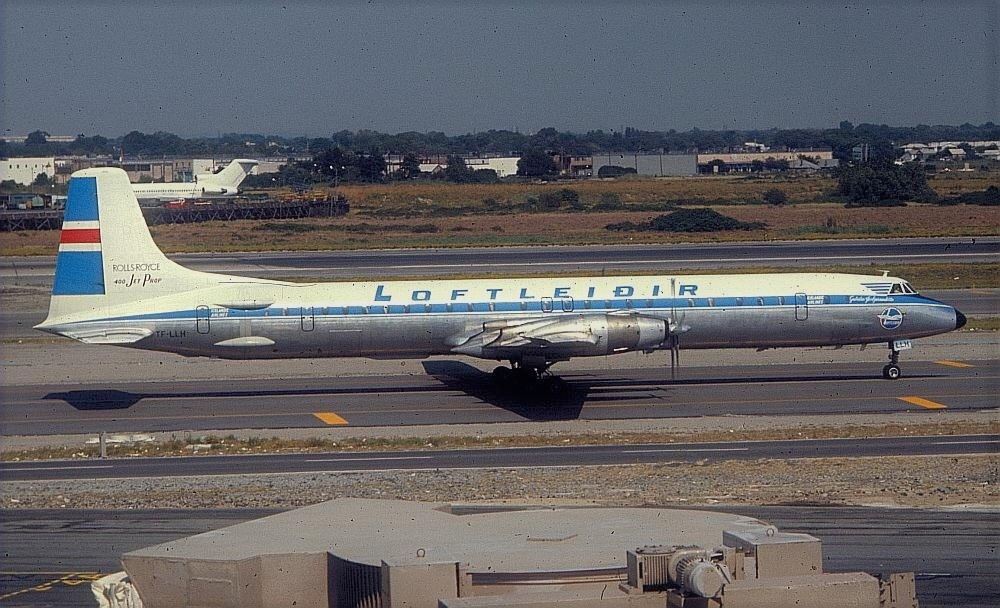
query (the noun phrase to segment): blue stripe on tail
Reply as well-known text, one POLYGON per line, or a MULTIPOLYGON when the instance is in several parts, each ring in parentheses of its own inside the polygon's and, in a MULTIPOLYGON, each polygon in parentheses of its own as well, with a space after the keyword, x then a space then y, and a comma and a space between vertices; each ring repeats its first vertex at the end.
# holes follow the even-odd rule
POLYGON ((99 221, 97 190, 97 181, 96 177, 71 178, 69 185, 67 200, 64 216, 64 221, 99 221))
MULTIPOLYGON (((102 295, 106 293, 104 279, 103 256, 102 251, 60 251, 57 256, 55 274, 52 295, 102 295)), ((97 179, 93 177, 71 178, 69 185, 64 221, 99 221, 99 214, 97 192, 97 179)))
POLYGON ((52 293, 54 295, 101 295, 105 294, 102 251, 66 251, 57 254, 55 278, 52 293))

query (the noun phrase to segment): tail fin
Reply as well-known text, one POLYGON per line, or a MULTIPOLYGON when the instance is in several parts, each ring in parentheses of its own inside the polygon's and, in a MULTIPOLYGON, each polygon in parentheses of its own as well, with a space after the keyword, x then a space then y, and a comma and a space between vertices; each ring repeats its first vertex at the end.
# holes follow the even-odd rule
POLYGON ((78 317, 85 317, 105 313, 114 306, 184 291, 225 281, 228 277, 190 270, 171 261, 163 254, 152 239, 126 173, 119 168, 96 168, 76 172, 71 177, 57 259, 49 315, 39 329, 78 317))
POLYGON ((216 174, 211 174, 199 179, 199 184, 206 188, 205 192, 220 194, 236 194, 240 185, 244 180, 260 162, 250 159, 235 159, 221 171, 216 174))

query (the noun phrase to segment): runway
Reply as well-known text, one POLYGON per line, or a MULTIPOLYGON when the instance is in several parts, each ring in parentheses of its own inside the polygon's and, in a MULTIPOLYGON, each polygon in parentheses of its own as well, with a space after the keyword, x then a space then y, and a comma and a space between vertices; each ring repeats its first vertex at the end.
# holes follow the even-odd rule
POLYGON ((0 477, 6 481, 34 481, 180 477, 222 475, 335 472, 366 472, 390 470, 419 471, 527 468, 549 468, 733 460, 878 457, 887 456, 934 456, 1000 453, 1000 435, 957 435, 953 436, 934 436, 686 443, 407 451, 274 454, 257 455, 126 458, 0 462, 0 477))
MULTIPOLYGON (((596 275, 623 272, 745 267, 749 266, 795 268, 822 265, 847 264, 867 265, 881 263, 887 265, 922 263, 979 263, 1000 261, 1000 237, 943 237, 906 239, 872 239, 637 245, 551 246, 483 248, 368 250, 309 252, 276 252, 173 254, 170 259, 195 270, 271 278, 282 277, 312 278, 319 280, 362 277, 366 278, 482 274, 506 274, 553 272, 591 272, 596 275)), ((7 283, 28 284, 50 283, 54 270, 54 256, 0 258, 0 279, 7 283)))
MULTIPOLYGON (((774 524, 784 531, 812 533, 823 541, 825 571, 915 571, 920 605, 925 608, 961 605, 968 608, 994 607, 1000 597, 1000 579, 995 574, 1000 565, 997 513, 851 507, 724 506, 717 510, 755 517, 774 524)), ((75 606, 92 604, 88 580, 119 570, 121 553, 273 514, 272 510, 154 510, 100 511, 78 510, 7 510, 0 519, 0 543, 4 548, 0 563, 0 606, 75 606)))
POLYGON ((459 360, 432 360, 418 363, 424 374, 336 376, 276 379, 179 379, 167 382, 106 381, 94 384, 45 384, 5 385, 0 388, 0 435, 95 434, 99 433, 292 428, 338 426, 398 426, 566 420, 599 420, 744 415, 774 416, 812 414, 978 411, 995 408, 1000 362, 992 360, 906 362, 903 378, 892 382, 880 378, 880 364, 853 363, 684 367, 678 380, 672 382, 665 368, 607 369, 570 368, 565 374, 569 392, 557 398, 499 390, 489 375, 459 360))

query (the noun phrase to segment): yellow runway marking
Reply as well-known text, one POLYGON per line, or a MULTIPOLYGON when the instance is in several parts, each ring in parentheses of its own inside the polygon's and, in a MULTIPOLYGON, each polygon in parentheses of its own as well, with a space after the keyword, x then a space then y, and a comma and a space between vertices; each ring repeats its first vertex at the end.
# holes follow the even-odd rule
POLYGON ((323 413, 314 413, 313 415, 327 425, 347 425, 348 421, 342 417, 335 413, 329 412, 325 412, 323 413))
POLYGON ((935 363, 940 365, 953 367, 960 368, 971 368, 976 366, 966 363, 957 361, 945 360, 934 361, 935 363))
POLYGON ((902 401, 928 409, 945 409, 948 407, 937 402, 915 396, 907 396, 903 397, 897 397, 902 401))
MULTIPOLYGON (((33 593, 50 591, 53 587, 58 585, 75 586, 81 584, 85 584, 101 578, 102 574, 94 572, 76 572, 72 573, 68 573, 58 578, 46 581, 35 586, 18 590, 0 595, 0 600, 4 600, 29 593, 33 593)), ((41 573, 22 573, 25 574, 43 574, 41 573)))

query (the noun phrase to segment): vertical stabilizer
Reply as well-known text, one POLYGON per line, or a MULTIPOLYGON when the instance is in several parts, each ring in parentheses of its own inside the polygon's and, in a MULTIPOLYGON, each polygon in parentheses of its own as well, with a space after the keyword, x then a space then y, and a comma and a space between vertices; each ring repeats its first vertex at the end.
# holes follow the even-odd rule
POLYGON ((189 270, 169 260, 160 250, 152 239, 126 173, 119 168, 96 168, 76 172, 71 177, 57 259, 48 319, 40 327, 75 317, 101 314, 114 306, 216 284, 228 277, 189 270))
POLYGON ((235 159, 219 173, 207 175, 199 180, 199 184, 203 186, 208 193, 225 194, 236 194, 240 186, 246 177, 259 164, 257 160, 248 159, 235 159))

